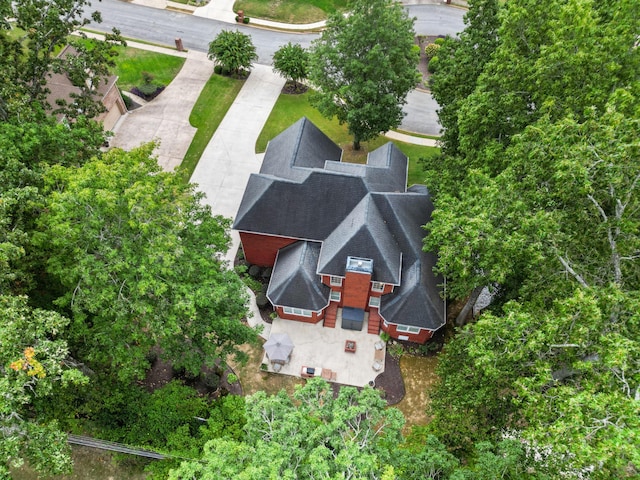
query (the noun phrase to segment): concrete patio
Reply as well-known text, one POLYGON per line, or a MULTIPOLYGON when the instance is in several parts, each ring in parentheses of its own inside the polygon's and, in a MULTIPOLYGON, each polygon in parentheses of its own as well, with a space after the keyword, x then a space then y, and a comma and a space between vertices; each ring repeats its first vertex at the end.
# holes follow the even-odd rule
MULTIPOLYGON (((291 354, 290 361, 282 367, 278 373, 292 376, 301 377, 302 367, 310 367, 315 369, 315 376, 322 376, 337 383, 361 387, 366 385, 384 371, 385 346, 380 350, 376 350, 376 343, 380 341, 384 345, 379 336, 367 333, 368 313, 365 317, 365 321, 361 331, 341 329, 342 318, 339 313, 335 328, 325 328, 322 321, 317 324, 313 324, 275 318, 271 326, 271 333, 287 333, 295 346, 291 354), (356 345, 356 352, 345 352, 345 344, 347 340, 354 341, 356 345), (380 370, 374 370, 373 365, 378 360, 380 370), (336 373, 332 380, 331 373, 336 373)), ((268 371, 274 372, 273 367, 265 354, 262 362, 268 365, 268 371)))

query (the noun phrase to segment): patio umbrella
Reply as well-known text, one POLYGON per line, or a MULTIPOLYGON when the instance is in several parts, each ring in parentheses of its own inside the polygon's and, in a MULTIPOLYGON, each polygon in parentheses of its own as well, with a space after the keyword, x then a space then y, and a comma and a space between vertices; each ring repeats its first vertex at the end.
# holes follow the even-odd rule
POLYGON ((283 364, 287 362, 294 347, 294 345, 287 333, 273 333, 264 345, 266 353, 272 363, 281 363, 283 364))

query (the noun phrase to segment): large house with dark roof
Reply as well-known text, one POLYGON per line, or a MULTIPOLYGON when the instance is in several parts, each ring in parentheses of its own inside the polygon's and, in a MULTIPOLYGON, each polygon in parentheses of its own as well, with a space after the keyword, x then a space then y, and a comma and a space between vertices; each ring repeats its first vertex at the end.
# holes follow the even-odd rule
POLYGON ((322 322, 325 327, 335 327, 337 317, 341 315, 343 328, 358 330, 365 328, 373 335, 385 331, 393 338, 423 343, 445 324, 445 305, 440 295, 441 279, 433 273, 436 255, 422 251, 425 224, 429 222, 433 207, 426 186, 417 185, 407 188, 408 158, 390 142, 369 154, 366 165, 341 162, 342 150, 307 119, 303 118, 269 142, 260 172, 250 176, 233 228, 239 231, 245 258, 251 264, 274 267, 266 295, 281 318, 314 323, 322 322))

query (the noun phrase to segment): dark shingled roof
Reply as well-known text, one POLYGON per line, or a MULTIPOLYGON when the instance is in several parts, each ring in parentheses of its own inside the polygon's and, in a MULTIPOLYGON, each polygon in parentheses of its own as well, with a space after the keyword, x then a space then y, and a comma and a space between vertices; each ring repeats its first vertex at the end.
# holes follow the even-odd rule
POLYGON ((321 243, 300 241, 281 249, 278 253, 267 292, 267 296, 273 305, 288 306, 316 311, 318 311, 327 306, 330 288, 322 283, 320 278, 316 272, 321 243))
POLYGON ((309 175, 300 183, 259 174, 251 175, 233 227, 237 230, 321 241, 325 239, 342 221, 367 193, 367 188, 361 178, 329 173, 322 170, 311 170, 309 175))
POLYGON ((444 309, 439 286, 443 280, 432 273, 437 256, 422 251, 424 232, 422 226, 429 222, 433 208, 427 188, 419 185, 406 189, 408 159, 393 144, 389 143, 369 154, 367 166, 337 162, 342 157, 338 147, 306 119, 302 119, 269 143, 260 174, 251 175, 233 227, 237 230, 307 240, 280 249, 268 293, 273 304, 316 310, 323 308, 328 302, 329 288, 320 284, 320 273, 344 277, 347 256, 373 259, 372 280, 397 285, 392 293, 382 296, 380 311, 387 322, 436 330, 444 324, 444 309))
POLYGON ((361 201, 335 230, 323 242, 318 268, 318 273, 344 277, 347 257, 356 254, 363 258, 372 259, 374 268, 372 280, 396 285, 400 285, 400 273, 402 253, 379 210, 369 194, 361 201))
POLYGON ((346 173, 344 174, 357 175, 363 177, 367 186, 370 191, 381 192, 404 192, 406 189, 408 170, 408 159, 393 143, 389 142, 370 153, 369 152, 366 165, 329 161, 325 164, 325 170, 346 173))
POLYGON ((303 117, 268 143, 260 173, 300 181, 304 180, 309 174, 311 169, 315 168, 322 169, 327 160, 340 161, 342 150, 312 123, 307 118, 303 117))

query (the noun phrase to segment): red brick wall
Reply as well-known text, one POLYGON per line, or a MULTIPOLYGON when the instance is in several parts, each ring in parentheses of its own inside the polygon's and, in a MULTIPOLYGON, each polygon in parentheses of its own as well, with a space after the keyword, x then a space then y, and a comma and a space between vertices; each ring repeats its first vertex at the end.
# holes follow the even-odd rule
POLYGON ((363 309, 367 308, 370 288, 371 275, 363 273, 346 271, 343 287, 342 302, 343 306, 363 309))
POLYGON ((317 323, 324 318, 324 310, 317 312, 312 312, 312 317, 307 317, 285 314, 282 307, 274 307, 279 317, 283 319, 298 321, 308 323, 317 323))
POLYGON ((274 265, 278 250, 298 240, 284 237, 270 236, 245 232, 240 232, 240 236, 245 258, 249 263, 265 267, 274 265))
POLYGON ((401 336, 405 336, 408 337, 408 341, 423 344, 432 337, 433 333, 431 330, 421 329, 420 333, 416 334, 405 332, 398 332, 395 324, 390 324, 386 325, 383 321, 381 324, 381 329, 389 334, 392 338, 397 339, 401 336))

